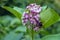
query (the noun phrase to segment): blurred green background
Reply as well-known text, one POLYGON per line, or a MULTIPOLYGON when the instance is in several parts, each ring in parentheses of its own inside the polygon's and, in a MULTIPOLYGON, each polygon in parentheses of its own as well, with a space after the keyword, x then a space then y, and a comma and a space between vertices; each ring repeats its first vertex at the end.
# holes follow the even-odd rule
MULTIPOLYGON (((0 0, 0 40, 31 40, 29 35, 28 34, 27 32, 26 34, 26 28, 23 26, 22 25, 20 20, 16 17, 14 16, 16 15, 14 15, 10 12, 7 10, 1 7, 3 6, 7 6, 17 10, 19 13, 19 8, 25 9, 27 5, 31 4, 32 3, 36 3, 42 6, 47 6, 47 9, 49 7, 53 9, 54 9, 55 13, 56 11, 59 16, 60 14, 60 0, 0 0)), ((38 33, 38 34, 34 40, 40 40, 40 38, 42 38, 47 35, 49 35, 53 34, 51 35, 55 34, 59 34, 60 32, 60 22, 58 22, 54 24, 49 27, 44 29, 45 30, 41 30, 41 33, 38 33)), ((47 40, 49 40, 48 38, 47 40)), ((22 10, 22 12, 23 12, 23 11, 22 10)), ((59 36, 60 38, 60 35, 59 36)), ((44 39, 43 38, 43 40, 44 40, 44 39)), ((55 40, 55 39, 54 38, 54 40, 55 40)))

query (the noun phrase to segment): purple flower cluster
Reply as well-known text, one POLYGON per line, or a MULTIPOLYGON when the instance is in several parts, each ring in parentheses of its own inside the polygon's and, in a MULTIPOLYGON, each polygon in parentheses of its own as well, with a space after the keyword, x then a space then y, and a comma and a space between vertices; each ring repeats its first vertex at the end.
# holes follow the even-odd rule
MULTIPOLYGON (((40 29, 39 28, 43 25, 42 24, 40 21, 40 15, 41 9, 40 5, 36 5, 34 2, 34 4, 29 4, 31 5, 27 6, 26 10, 28 10, 24 12, 23 16, 22 20, 23 18, 23 22, 25 25, 29 23, 35 26, 32 28, 36 31, 40 29)), ((29 26, 30 26, 30 25, 29 24, 29 26)))

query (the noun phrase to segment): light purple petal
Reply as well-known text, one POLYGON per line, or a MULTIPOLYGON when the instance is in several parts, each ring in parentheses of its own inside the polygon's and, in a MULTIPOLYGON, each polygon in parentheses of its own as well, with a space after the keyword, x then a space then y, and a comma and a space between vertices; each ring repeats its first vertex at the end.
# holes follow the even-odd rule
POLYGON ((24 15, 25 18, 28 18, 29 16, 26 12, 24 15))

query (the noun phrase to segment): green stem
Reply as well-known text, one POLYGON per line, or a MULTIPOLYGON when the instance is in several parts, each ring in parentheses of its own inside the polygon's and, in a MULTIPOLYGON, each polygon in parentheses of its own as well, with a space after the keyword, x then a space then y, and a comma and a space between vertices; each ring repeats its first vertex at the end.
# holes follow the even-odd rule
POLYGON ((32 36, 32 40, 34 40, 34 32, 33 27, 34 25, 32 23, 32 29, 31 30, 32 36))
POLYGON ((27 34, 28 32, 30 36, 31 34, 31 40, 34 40, 34 33, 33 26, 35 25, 31 24, 33 25, 30 24, 31 28, 29 30, 28 26, 30 25, 27 25, 27 34))
POLYGON ((33 32, 33 26, 32 28, 32 40, 33 40, 34 35, 33 32))

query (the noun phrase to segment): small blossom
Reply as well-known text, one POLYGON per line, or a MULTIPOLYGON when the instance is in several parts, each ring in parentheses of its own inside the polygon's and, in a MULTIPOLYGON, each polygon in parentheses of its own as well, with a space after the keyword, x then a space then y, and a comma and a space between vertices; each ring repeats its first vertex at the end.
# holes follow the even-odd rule
POLYGON ((26 18, 30 17, 29 16, 28 13, 24 13, 23 17, 24 16, 26 18))
POLYGON ((29 14, 29 17, 32 18, 34 16, 31 14, 29 14))
POLYGON ((41 16, 37 15, 33 17, 37 20, 39 20, 39 17, 41 16))
POLYGON ((31 24, 37 25, 36 24, 36 23, 35 19, 31 18, 30 20, 31 24))
POLYGON ((29 4, 31 5, 27 6, 27 9, 36 13, 38 13, 42 10, 41 9, 40 5, 36 5, 35 3, 33 4, 29 4))
POLYGON ((35 27, 34 30, 37 31, 39 30, 39 27, 35 27))
POLYGON ((22 21, 25 25, 28 21, 28 19, 23 19, 22 21))

